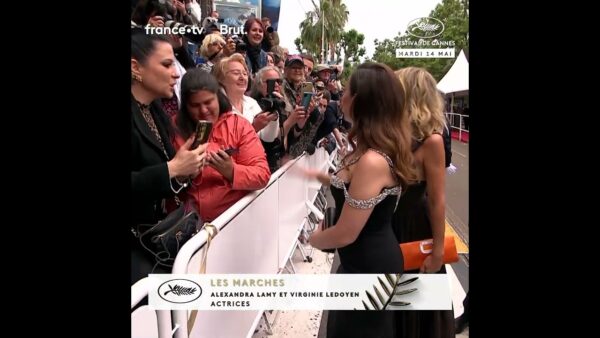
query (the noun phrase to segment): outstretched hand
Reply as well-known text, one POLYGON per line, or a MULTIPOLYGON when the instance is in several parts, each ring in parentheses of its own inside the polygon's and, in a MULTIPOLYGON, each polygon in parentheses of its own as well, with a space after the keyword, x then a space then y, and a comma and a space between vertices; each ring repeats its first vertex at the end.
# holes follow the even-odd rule
POLYGON ((330 176, 323 172, 319 170, 312 169, 306 168, 302 168, 302 173, 307 179, 312 180, 318 180, 321 184, 325 185, 329 185, 330 183, 330 176))

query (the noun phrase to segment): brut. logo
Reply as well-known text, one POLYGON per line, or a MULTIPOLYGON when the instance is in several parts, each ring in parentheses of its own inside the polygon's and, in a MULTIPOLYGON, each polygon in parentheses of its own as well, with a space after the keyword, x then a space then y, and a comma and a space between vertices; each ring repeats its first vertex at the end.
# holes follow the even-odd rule
POLYGON ((424 17, 412 20, 408 25, 407 30, 408 34, 418 38, 432 38, 437 36, 441 34, 444 30, 444 26, 443 22, 438 19, 429 17, 424 17))
POLYGON ((179 304, 192 302, 200 297, 202 293, 202 290, 199 284, 198 284, 193 281, 185 279, 174 279, 165 282, 159 286, 158 291, 159 296, 164 300, 173 303, 179 303, 179 304))

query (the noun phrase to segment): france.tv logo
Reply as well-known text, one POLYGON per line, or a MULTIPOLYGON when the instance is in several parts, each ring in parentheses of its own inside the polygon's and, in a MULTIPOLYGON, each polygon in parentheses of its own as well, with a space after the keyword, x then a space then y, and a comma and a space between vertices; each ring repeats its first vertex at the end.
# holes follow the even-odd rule
POLYGON ((191 302, 196 300, 200 297, 202 293, 202 289, 199 284, 193 281, 185 279, 175 279, 164 282, 160 285, 158 289, 158 293, 161 298, 166 301, 171 303, 182 304, 191 302))

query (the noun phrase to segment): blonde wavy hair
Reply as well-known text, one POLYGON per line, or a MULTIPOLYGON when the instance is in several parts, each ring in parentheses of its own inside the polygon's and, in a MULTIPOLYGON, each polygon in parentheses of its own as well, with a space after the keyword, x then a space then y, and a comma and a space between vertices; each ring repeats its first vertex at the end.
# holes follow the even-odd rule
POLYGON ((208 55, 208 47, 212 44, 216 42, 220 43, 224 47, 226 43, 224 39, 218 34, 208 34, 204 39, 200 48, 200 56, 201 56, 208 59, 211 55, 208 55))
POLYGON ((442 134, 446 124, 445 118, 443 113, 444 105, 444 100, 442 95, 437 88, 437 83, 433 76, 425 69, 416 67, 407 67, 396 71, 395 73, 402 84, 406 92, 406 102, 405 106, 412 126, 412 132, 413 138, 420 142, 435 133, 442 134))

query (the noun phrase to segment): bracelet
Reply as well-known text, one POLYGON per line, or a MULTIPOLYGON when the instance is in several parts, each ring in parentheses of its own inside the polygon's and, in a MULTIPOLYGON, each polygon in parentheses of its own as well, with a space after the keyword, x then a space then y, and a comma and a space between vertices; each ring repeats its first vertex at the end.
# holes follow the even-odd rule
POLYGON ((176 177, 174 178, 175 180, 180 186, 187 187, 189 179, 183 182, 182 182, 176 177))
POLYGON ((173 186, 173 184, 172 180, 169 180, 171 189, 176 195, 189 185, 188 182, 181 182, 176 178, 173 179, 177 182, 176 183, 180 185, 179 189, 175 189, 173 186))

